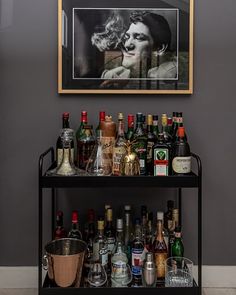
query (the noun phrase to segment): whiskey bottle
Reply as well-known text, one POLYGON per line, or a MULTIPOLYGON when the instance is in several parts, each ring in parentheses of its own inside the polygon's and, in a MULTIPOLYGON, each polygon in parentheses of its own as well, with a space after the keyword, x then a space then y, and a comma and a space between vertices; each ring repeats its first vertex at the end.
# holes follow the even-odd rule
POLYGON ((134 134, 134 139, 135 141, 132 148, 133 150, 137 155, 139 159, 140 165, 140 175, 146 175, 147 173, 147 137, 145 132, 143 128, 143 114, 141 113, 137 113, 136 118, 136 128, 134 134))
POLYGON ((171 149, 169 145, 164 141, 164 135, 163 133, 159 133, 157 143, 154 145, 153 150, 153 154, 154 172, 154 176, 166 176, 170 175, 171 169, 170 157, 171 153, 171 149))
POLYGON ((67 235, 66 231, 63 226, 63 212, 61 211, 57 211, 56 218, 56 227, 54 233, 54 237, 55 241, 57 239, 65 238, 67 235))
MULTIPOLYGON (((58 168, 62 160, 63 154, 63 143, 60 135, 57 140, 56 147, 56 154, 57 166, 58 168)), ((70 113, 66 112, 62 114, 62 128, 70 128, 69 119, 69 114, 70 113)), ((71 160, 74 164, 74 140, 72 140, 71 143, 71 160)))
POLYGON ((121 174, 121 161, 122 157, 126 154, 125 144, 126 142, 124 131, 124 120, 123 113, 119 113, 118 116, 118 132, 117 137, 113 150, 113 167, 112 171, 113 175, 120 176, 121 174))
POLYGON ((155 258, 155 262, 157 270, 157 283, 163 283, 163 282, 165 278, 165 260, 166 260, 168 256, 168 252, 166 244, 164 239, 163 232, 163 224, 160 216, 157 213, 157 234, 153 244, 153 250, 155 258))
POLYGON ((83 128, 83 129, 80 136, 77 140, 77 146, 78 164, 79 168, 84 169, 86 168, 88 162, 92 152, 95 145, 95 139, 93 135, 92 129, 92 125, 85 125, 83 128))
POLYGON ((126 139, 130 141, 132 141, 134 137, 134 115, 130 114, 128 116, 128 129, 126 135, 126 139))
POLYGON ((71 228, 68 235, 69 238, 73 238, 82 240, 82 235, 80 230, 79 229, 78 214, 78 210, 77 212, 76 210, 72 212, 72 223, 71 228))
POLYGON ((153 116, 149 114, 147 120, 147 174, 149 175, 153 175, 154 171, 153 170, 153 160, 152 156, 153 152, 153 147, 157 140, 157 137, 154 135, 153 130, 153 116))
POLYGON ((178 138, 173 147, 173 152, 172 169, 174 174, 180 174, 178 175, 185 174, 189 174, 191 171, 191 156, 190 149, 189 145, 184 136, 185 135, 185 131, 184 127, 179 127, 178 130, 178 138))

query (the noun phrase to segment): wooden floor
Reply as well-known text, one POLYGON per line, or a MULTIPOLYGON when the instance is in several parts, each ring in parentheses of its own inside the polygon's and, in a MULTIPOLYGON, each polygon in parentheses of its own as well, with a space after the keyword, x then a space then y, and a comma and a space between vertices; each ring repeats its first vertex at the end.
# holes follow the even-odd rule
MULTIPOLYGON (((37 289, 0 289, 0 295, 37 295, 37 289)), ((212 288, 206 288, 204 289, 203 290, 203 295, 236 295, 236 289, 230 289, 212 288)))

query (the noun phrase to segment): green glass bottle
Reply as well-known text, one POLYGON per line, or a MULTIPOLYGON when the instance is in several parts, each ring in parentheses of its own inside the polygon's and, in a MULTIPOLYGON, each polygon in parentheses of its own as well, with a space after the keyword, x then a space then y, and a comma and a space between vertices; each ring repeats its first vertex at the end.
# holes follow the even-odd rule
POLYGON ((139 159, 140 165, 140 175, 146 175, 147 173, 147 136, 143 128, 143 114, 141 113, 137 113, 136 118, 136 128, 134 134, 134 139, 135 141, 132 147, 133 150, 137 155, 139 159))
POLYGON ((157 138, 159 133, 158 120, 158 115, 153 115, 153 133, 157 138))
POLYGON ((176 227, 175 232, 175 236, 174 241, 171 247, 171 253, 172 257, 183 257, 184 255, 184 247, 181 235, 181 229, 178 225, 178 227, 176 227))
POLYGON ((170 160, 171 150, 169 145, 165 142, 163 133, 159 133, 157 143, 154 145, 153 150, 153 168, 154 176, 167 176, 171 174, 171 164, 170 160))

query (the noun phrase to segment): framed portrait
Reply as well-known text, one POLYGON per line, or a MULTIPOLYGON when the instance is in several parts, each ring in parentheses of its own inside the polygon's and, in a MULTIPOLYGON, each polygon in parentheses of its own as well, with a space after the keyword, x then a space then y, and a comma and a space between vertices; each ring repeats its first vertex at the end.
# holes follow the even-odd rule
POLYGON ((119 94, 193 94, 193 24, 194 0, 121 0, 117 1, 105 0, 58 0, 58 93, 119 94))

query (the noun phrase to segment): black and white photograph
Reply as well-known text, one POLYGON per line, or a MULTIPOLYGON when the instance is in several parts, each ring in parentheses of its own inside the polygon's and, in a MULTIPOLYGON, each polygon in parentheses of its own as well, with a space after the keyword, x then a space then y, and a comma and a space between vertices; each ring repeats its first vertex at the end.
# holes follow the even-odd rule
MULTIPOLYGON (((131 8, 115 7, 80 7, 80 1, 66 1, 60 0, 62 19, 61 23, 62 41, 59 34, 59 91, 64 92, 93 92, 94 90, 104 93, 176 93, 183 91, 191 91, 192 85, 192 73, 191 50, 190 5, 176 7, 168 4, 157 7, 135 7, 131 8)), ((166 1, 156 1, 160 3, 166 1)))

